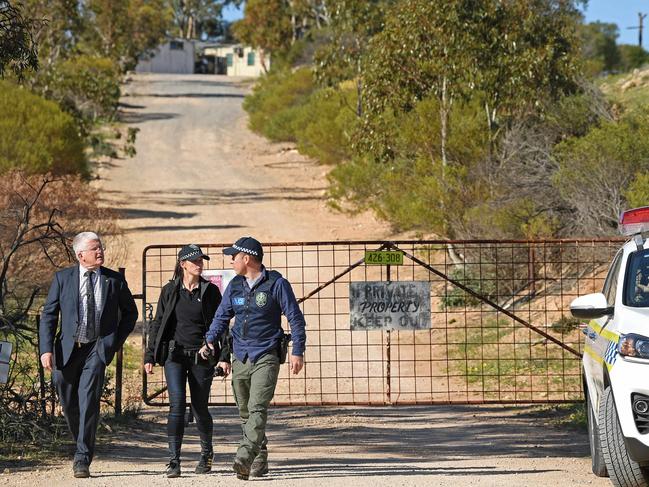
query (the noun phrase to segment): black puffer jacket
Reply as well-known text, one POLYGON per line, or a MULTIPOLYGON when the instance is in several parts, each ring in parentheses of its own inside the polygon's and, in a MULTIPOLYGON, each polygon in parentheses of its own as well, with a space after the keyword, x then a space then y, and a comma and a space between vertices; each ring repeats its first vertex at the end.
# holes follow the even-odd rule
MULTIPOLYGON (((178 278, 169 282, 163 287, 158 301, 155 318, 149 323, 147 346, 145 354, 144 363, 149 363, 163 365, 161 355, 162 344, 172 339, 175 331, 175 316, 174 309, 179 297, 179 292, 182 280, 178 278)), ((200 292, 203 318, 206 332, 209 327, 222 298, 221 294, 217 286, 202 278, 200 278, 200 292)), ((230 351, 227 337, 223 337, 220 345, 219 361, 230 362, 230 351)))

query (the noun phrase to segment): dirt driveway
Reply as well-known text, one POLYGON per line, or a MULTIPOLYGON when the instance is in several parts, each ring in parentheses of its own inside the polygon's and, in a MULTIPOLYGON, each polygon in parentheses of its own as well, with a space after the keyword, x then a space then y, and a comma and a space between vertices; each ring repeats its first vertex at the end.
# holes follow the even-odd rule
POLYGON ((99 168, 97 186, 101 191, 104 205, 122 210, 121 226, 127 231, 128 259, 112 263, 108 252, 109 265, 126 267, 129 284, 134 291, 141 292, 141 258, 143 249, 150 244, 207 243, 232 242, 241 235, 252 235, 263 241, 278 242, 378 238, 390 237, 389 227, 367 213, 353 218, 334 213, 327 208, 325 198, 327 168, 307 160, 286 144, 273 144, 247 130, 247 117, 242 107, 243 96, 251 89, 245 80, 211 75, 137 75, 123 89, 123 118, 129 125, 140 129, 136 144, 137 155, 131 159, 113 160, 99 168))
MULTIPOLYGON (((496 406, 439 406, 434 407, 362 408, 276 408, 271 410, 268 429, 271 470, 267 477, 249 481, 271 486, 328 487, 462 486, 537 487, 576 485, 608 486, 611 482, 591 475, 586 435, 582 432, 546 424, 552 415, 538 413, 531 409, 496 406)), ((183 477, 169 480, 162 473, 166 459, 164 425, 159 421, 142 430, 116 435, 113 440, 99 445, 91 479, 76 480, 71 477, 70 462, 35 471, 0 475, 0 485, 30 487, 34 485, 69 486, 143 487, 153 485, 215 486, 250 485, 236 479, 230 468, 237 438, 240 433, 234 407, 214 409, 216 455, 214 473, 205 476, 193 474, 200 448, 194 425, 189 426, 182 457, 183 477)))
MULTIPOLYGON (((144 246, 156 243, 229 242, 241 235, 252 234, 265 241, 290 241, 383 238, 391 236, 388 227, 367 214, 352 218, 329 212, 324 199, 326 168, 318 167, 284 145, 271 144, 249 132, 241 105, 246 88, 241 81, 212 76, 143 75, 135 77, 125 90, 124 107, 126 121, 140 129, 136 158, 114 161, 100 168, 98 184, 105 204, 122 210, 129 258, 110 265, 125 265, 132 290, 141 291, 140 261, 144 246)), ((540 415, 531 409, 496 406, 357 408, 275 408, 270 411, 271 473, 267 478, 254 480, 265 485, 330 487, 347 486, 493 486, 610 485, 609 481, 591 475, 586 433, 550 425, 551 414, 540 415)), ((179 479, 167 479, 161 474, 166 459, 163 411, 147 408, 143 416, 153 421, 147 427, 118 434, 100 444, 91 479, 74 481, 68 461, 38 469, 0 474, 0 485, 92 486, 139 487, 154 485, 243 485, 230 471, 230 463, 240 431, 234 407, 214 409, 217 455, 214 474, 200 477, 192 473, 199 448, 195 427, 189 427, 183 457, 184 476, 179 479)))

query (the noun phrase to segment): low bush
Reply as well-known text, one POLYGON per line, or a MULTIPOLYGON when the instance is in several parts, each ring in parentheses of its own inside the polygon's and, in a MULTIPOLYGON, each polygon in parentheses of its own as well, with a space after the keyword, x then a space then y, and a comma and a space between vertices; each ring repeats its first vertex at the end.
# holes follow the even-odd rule
POLYGON ((103 57, 82 55, 59 62, 39 81, 39 86, 43 84, 42 91, 47 98, 57 101, 64 110, 71 113, 87 123, 91 123, 100 118, 112 118, 117 107, 120 95, 120 75, 119 67, 113 60, 103 57))
POLYGON ((640 204, 649 200, 641 175, 649 172, 649 118, 644 110, 627 114, 618 121, 607 121, 589 131, 585 136, 569 138, 554 147, 554 154, 558 162, 558 170, 553 174, 552 183, 563 199, 566 205, 577 217, 573 216, 574 226, 578 231, 593 235, 610 235, 616 233, 618 224, 617 216, 631 203, 640 204), (628 203, 625 199, 625 195, 630 198, 628 203))
POLYGON ((12 169, 19 169, 31 174, 40 173, 68 174, 73 173, 84 175, 88 173, 87 163, 84 153, 84 145, 77 125, 73 117, 62 111, 56 103, 45 99, 11 83, 4 81, 0 81, 0 156, 0 175, 12 169))
POLYGON ((274 141, 287 141, 296 142, 296 121, 300 112, 300 107, 306 103, 314 89, 313 75, 310 68, 302 68, 295 71, 285 70, 273 72, 261 79, 254 89, 252 94, 246 97, 243 106, 250 116, 250 128, 274 141))
POLYGON ((327 89, 315 91, 301 108, 296 120, 295 132, 298 148, 301 153, 315 158, 323 164, 337 164, 352 157, 352 141, 358 118, 354 111, 357 97, 353 89, 341 90, 336 91, 327 89))
MULTIPOLYGON (((475 276, 468 270, 464 267, 456 267, 450 272, 449 277, 454 280, 460 283, 477 293, 490 299, 494 299, 495 289, 493 276, 482 276, 479 278, 475 276)), ((447 292, 442 297, 440 304, 441 310, 478 307, 482 301, 458 287, 449 284, 447 292)))

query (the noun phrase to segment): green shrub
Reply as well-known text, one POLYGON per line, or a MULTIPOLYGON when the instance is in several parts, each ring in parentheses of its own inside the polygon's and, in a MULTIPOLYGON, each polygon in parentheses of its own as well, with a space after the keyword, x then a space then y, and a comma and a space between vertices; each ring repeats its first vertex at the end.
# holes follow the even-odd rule
POLYGON ((649 173, 643 172, 637 173, 624 194, 628 204, 628 208, 632 208, 644 206, 649 206, 649 173))
POLYGON ((505 202, 492 206, 490 202, 478 204, 467 210, 464 217, 467 226, 480 235, 489 238, 522 238, 526 239, 545 238, 551 238, 559 228, 559 220, 546 210, 542 210, 542 205, 528 196, 523 197, 512 197, 510 201, 505 202))
POLYGON ((120 76, 119 67, 110 59, 102 57, 82 55, 58 63, 46 76, 47 89, 44 93, 47 97, 58 101, 63 109, 74 114, 78 114, 84 119, 92 121, 102 117, 111 118, 116 110, 120 95, 120 76))
POLYGON ((624 44, 619 46, 619 49, 621 57, 621 71, 629 71, 636 68, 640 68, 644 65, 649 62, 649 53, 640 46, 624 44))
POLYGON ((619 122, 607 121, 589 131, 585 136, 570 138, 555 146, 554 150, 559 166, 552 179, 553 184, 569 208, 572 207, 579 215, 579 224, 583 230, 593 235, 611 235, 617 233, 618 216, 628 203, 622 198, 625 194, 634 202, 638 203, 646 200, 643 194, 646 189, 642 179, 636 176, 649 172, 649 118, 645 108, 622 117, 619 122))
POLYGON ((301 106, 296 120, 295 131, 299 151, 303 154, 313 157, 323 164, 336 164, 350 158, 352 154, 352 138, 358 119, 354 111, 357 98, 355 91, 351 89, 336 91, 325 89, 314 92, 309 98, 307 103, 301 106))
POLYGON ((554 332, 563 334, 567 334, 579 328, 579 326, 583 320, 578 319, 570 316, 563 316, 554 322, 550 325, 550 329, 554 332))
MULTIPOLYGON (((487 276, 481 276, 482 279, 476 278, 467 267, 456 267, 449 273, 449 277, 455 281, 459 282, 473 291, 492 300, 495 293, 495 287, 493 279, 487 279, 487 276)), ((442 297, 440 305, 442 310, 455 308, 476 307, 480 305, 482 301, 458 287, 449 284, 449 291, 442 297)))
POLYGON ((28 173, 73 173, 88 174, 83 143, 74 120, 69 114, 63 112, 56 103, 44 99, 24 89, 5 81, 0 81, 0 155, 0 174, 12 169, 21 169, 28 173))
POLYGON ((243 105, 250 117, 249 124, 251 129, 275 141, 296 141, 295 128, 295 121, 300 112, 299 108, 306 103, 314 88, 312 71, 308 68, 301 68, 293 72, 288 70, 277 71, 261 78, 253 90, 252 94, 247 96, 243 105))

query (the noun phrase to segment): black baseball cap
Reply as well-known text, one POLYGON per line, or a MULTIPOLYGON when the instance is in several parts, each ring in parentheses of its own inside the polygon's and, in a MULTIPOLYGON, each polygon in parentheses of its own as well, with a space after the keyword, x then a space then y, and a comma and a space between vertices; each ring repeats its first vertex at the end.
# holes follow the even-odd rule
POLYGON ((263 250, 262 246, 259 241, 252 237, 241 237, 230 247, 225 248, 223 251, 224 254, 229 255, 235 255, 240 252, 243 252, 257 257, 261 260, 263 256, 263 250))
POLYGON ((209 256, 203 253, 203 252, 199 246, 195 244, 190 244, 182 247, 178 254, 178 261, 190 260, 194 260, 200 258, 207 260, 211 260, 209 256))

